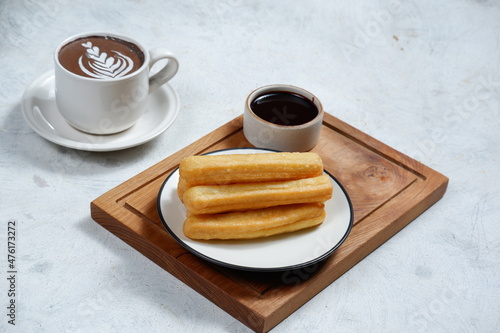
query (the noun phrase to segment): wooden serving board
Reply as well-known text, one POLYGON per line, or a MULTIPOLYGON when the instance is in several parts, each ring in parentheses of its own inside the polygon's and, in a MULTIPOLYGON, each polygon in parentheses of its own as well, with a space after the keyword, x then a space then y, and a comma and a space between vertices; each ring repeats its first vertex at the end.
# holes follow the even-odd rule
POLYGON ((317 152, 322 158, 326 169, 344 186, 352 201, 354 212, 354 225, 348 238, 334 254, 319 264, 293 271, 266 273, 238 271, 211 264, 189 253, 170 236, 162 225, 158 215, 156 203, 158 193, 163 182, 184 157, 227 148, 251 147, 242 132, 242 116, 238 117, 188 146, 104 194, 91 203, 91 214, 93 219, 154 262, 256 332, 267 332, 395 234, 442 197, 446 191, 448 179, 439 173, 380 142, 329 114, 325 114, 320 141, 312 151, 317 152))

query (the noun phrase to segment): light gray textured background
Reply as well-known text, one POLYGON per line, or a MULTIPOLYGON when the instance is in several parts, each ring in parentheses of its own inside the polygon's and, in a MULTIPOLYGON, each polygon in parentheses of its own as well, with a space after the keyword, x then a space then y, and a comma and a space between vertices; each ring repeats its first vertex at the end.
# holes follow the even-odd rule
POLYGON ((247 328, 92 221, 88 204, 98 196, 243 113, 243 100, 254 88, 271 83, 286 83, 300 86, 318 94, 326 111, 449 177, 451 183, 443 199, 275 328, 272 332, 498 332, 500 321, 500 214, 499 210, 500 106, 500 1, 490 0, 462 0, 422 1, 411 0, 339 1, 249 1, 233 0, 211 1, 70 1, 0 0, 0 220, 2 227, 0 231, 0 332, 249 332, 247 328), (90 30, 112 31, 130 35, 149 47, 165 46, 178 56, 182 66, 171 84, 180 96, 181 111, 173 126, 154 141, 139 147, 113 153, 88 153, 60 147, 38 136, 23 120, 20 107, 21 96, 30 82, 52 68, 52 53, 57 44, 72 34, 90 30), (17 220, 18 309, 16 327, 7 324, 6 238, 8 220, 17 220))

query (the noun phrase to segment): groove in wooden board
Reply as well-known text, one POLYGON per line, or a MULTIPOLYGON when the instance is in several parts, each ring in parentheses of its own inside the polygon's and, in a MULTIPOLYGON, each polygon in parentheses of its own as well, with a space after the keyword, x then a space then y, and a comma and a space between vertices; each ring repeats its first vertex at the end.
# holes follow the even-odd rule
POLYGON ((129 209, 133 209, 148 218, 152 222, 164 228, 158 215, 157 205, 156 201, 157 195, 163 183, 170 173, 170 172, 159 177, 158 177, 153 181, 149 183, 149 186, 142 187, 133 192, 128 196, 121 198, 122 199, 116 203, 124 206, 125 208, 129 209))
MULTIPOLYGON (((401 191, 411 185, 416 179, 414 174, 399 166, 384 159, 362 146, 354 144, 340 136, 335 138, 325 133, 321 139, 327 142, 336 142, 333 152, 324 142, 320 141, 317 148, 313 150, 320 154, 324 162, 325 168, 339 180, 349 194, 352 201, 355 213, 355 224, 357 222, 395 196, 401 191), (354 165, 350 164, 355 161, 354 165)), ((155 198, 163 182, 173 170, 158 175, 155 179, 136 189, 127 196, 120 198, 120 202, 124 201, 127 207, 133 207, 136 211, 141 212, 157 224, 162 225, 157 214, 156 200, 151 200, 151 196, 155 198)), ((229 142, 242 142, 241 136, 235 139, 232 137, 243 131, 237 131, 226 137, 229 142)), ((214 145, 210 148, 219 149, 226 149, 232 145, 214 145)))

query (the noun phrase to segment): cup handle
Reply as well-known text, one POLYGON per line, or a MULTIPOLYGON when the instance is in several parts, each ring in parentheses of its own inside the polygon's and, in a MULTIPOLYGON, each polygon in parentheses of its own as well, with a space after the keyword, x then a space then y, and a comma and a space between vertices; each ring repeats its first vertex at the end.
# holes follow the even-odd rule
POLYGON ((149 78, 149 93, 151 93, 167 82, 174 77, 178 70, 179 64, 177 58, 165 49, 159 48, 157 49, 149 50, 150 56, 149 69, 151 70, 154 64, 160 60, 164 59, 168 60, 167 64, 158 72, 149 78))

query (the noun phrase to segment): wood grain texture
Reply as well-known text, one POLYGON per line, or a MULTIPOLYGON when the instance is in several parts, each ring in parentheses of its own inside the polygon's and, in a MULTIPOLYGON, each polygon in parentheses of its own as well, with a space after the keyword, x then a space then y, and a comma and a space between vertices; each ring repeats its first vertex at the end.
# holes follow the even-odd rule
POLYGON ((446 190, 448 181, 446 177, 354 128, 329 114, 325 114, 320 141, 312 151, 317 152, 322 158, 326 169, 342 183, 350 197, 354 208, 354 226, 348 238, 334 254, 319 264, 293 271, 266 273, 237 271, 212 264, 200 259, 183 249, 164 229, 159 218, 156 205, 157 195, 162 184, 167 177, 178 165, 183 157, 226 148, 252 147, 243 136, 241 116, 235 119, 99 197, 91 203, 91 214, 93 219, 118 237, 256 332, 267 332, 395 234, 442 197, 446 190))

